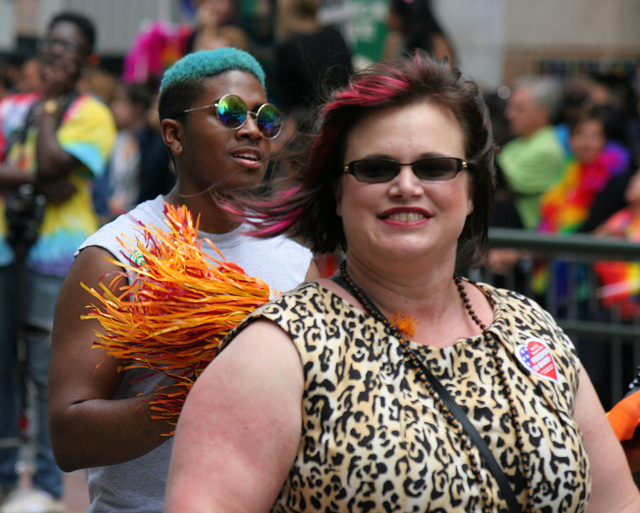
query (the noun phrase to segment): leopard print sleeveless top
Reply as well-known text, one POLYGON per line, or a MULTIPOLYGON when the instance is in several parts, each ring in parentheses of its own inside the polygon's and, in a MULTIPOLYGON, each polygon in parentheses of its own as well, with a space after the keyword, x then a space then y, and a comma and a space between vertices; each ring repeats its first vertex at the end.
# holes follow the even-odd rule
MULTIPOLYGON (((269 319, 281 327, 292 339, 300 355, 305 377, 301 442, 297 457, 272 511, 289 513, 307 511, 338 512, 479 512, 482 508, 479 486, 457 432, 442 415, 404 357, 398 341, 388 333, 384 325, 316 283, 310 281, 256 311, 243 325, 256 319, 269 319)), ((493 305, 495 320, 488 329, 496 339, 515 398, 526 449, 531 459, 535 512, 584 512, 587 504, 591 486, 589 461, 577 426, 572 417, 578 381, 579 362, 572 343, 547 313, 532 301, 516 293, 478 284, 493 305)), ((485 439, 503 469, 523 506, 526 502, 526 492, 505 396, 499 388, 495 363, 480 335, 441 349, 410 343, 467 413, 470 420, 485 439)), ((493 475, 483 467, 482 472, 493 511, 509 512, 493 475)), ((476 459, 482 461, 475 445, 476 459)))

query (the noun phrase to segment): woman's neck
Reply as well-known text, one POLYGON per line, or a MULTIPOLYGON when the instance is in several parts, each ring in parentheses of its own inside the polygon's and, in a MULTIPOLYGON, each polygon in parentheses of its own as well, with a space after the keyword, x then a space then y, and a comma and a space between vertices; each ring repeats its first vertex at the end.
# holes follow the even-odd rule
POLYGON ((431 315, 438 316, 437 312, 458 296, 453 281, 453 269, 439 269, 429 273, 420 271, 408 273, 403 270, 385 268, 384 273, 379 269, 370 267, 358 260, 347 257, 347 271, 353 280, 376 304, 385 314, 394 313, 400 308, 408 315, 424 309, 428 310, 431 315))
MULTIPOLYGON (((454 280, 454 269, 445 267, 436 269, 427 272, 417 272, 413 274, 396 274, 382 273, 368 268, 357 261, 351 264, 347 257, 347 271, 352 280, 369 298, 389 320, 400 319, 408 320, 414 330, 408 337, 421 344, 437 347, 452 345, 458 338, 469 337, 480 334, 479 328, 468 314, 454 280)), ((491 307, 481 291, 471 284, 467 284, 465 288, 469 296, 471 304, 482 321, 488 326, 493 320, 491 307)))

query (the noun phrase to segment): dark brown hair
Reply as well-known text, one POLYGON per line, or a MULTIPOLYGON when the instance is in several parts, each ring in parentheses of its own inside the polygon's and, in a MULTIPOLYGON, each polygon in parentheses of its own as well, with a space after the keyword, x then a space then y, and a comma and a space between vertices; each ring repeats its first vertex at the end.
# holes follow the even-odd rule
MULTIPOLYGON (((448 108, 461 124, 465 137, 465 157, 470 166, 469 172, 474 209, 467 219, 459 240, 459 252, 465 264, 476 266, 484 264, 488 242, 488 225, 493 206, 494 188, 494 147, 488 110, 476 83, 462 76, 459 70, 418 50, 412 56, 379 63, 354 75, 347 87, 334 93, 322 109, 319 130, 307 149, 304 158, 297 158, 295 172, 276 185, 276 194, 269 200, 259 200, 241 203, 252 211, 248 221, 256 227, 258 236, 287 235, 306 242, 315 254, 328 253, 347 248, 341 218, 337 215, 335 194, 343 172, 346 139, 354 125, 373 112, 392 106, 402 106, 427 101, 448 108)), ((237 203, 229 208, 236 213, 242 212, 237 203)))

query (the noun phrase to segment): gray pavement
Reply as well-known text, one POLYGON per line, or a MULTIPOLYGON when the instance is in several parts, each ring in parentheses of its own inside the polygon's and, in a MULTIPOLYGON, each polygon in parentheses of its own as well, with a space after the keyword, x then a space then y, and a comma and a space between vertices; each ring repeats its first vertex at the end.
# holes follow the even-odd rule
POLYGON ((64 497, 63 497, 66 508, 66 513, 84 513, 89 505, 87 482, 87 470, 79 470, 71 473, 65 473, 64 478, 64 497))
MULTIPOLYGON (((79 470, 69 473, 64 473, 63 477, 64 489, 63 499, 66 509, 66 513, 83 513, 87 510, 89 503, 87 481, 87 470, 79 470)), ((31 476, 34 470, 32 450, 29 446, 23 446, 21 452, 21 457, 18 464, 18 470, 20 477, 20 487, 25 488, 30 487, 31 476)))

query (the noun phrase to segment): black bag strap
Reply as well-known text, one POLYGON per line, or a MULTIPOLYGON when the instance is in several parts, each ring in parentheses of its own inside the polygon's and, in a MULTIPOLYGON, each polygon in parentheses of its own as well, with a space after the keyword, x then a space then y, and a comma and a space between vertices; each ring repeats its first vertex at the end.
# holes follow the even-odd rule
MULTIPOLYGON (((472 424, 465 413, 462 407, 455 402, 455 400, 438 379, 430 370, 426 364, 416 354, 416 360, 432 386, 440 398, 445 404, 449 410, 461 424, 464 430, 471 440, 477 447, 486 466, 496 480, 503 496, 507 503, 511 513, 522 513, 522 509, 518 502, 506 476, 485 441, 472 424)), ((342 275, 334 275, 330 279, 351 293, 351 289, 347 282, 342 275)), ((382 315, 375 304, 370 300, 368 300, 372 308, 380 315, 382 315)))
POLYGON ((461 424, 464 430, 471 440, 477 447, 485 464, 496 480, 502 494, 508 505, 509 509, 512 513, 522 513, 522 510, 508 481, 508 479, 483 438, 471 423, 461 406, 456 403, 453 397, 449 393, 436 376, 433 375, 425 363, 416 355, 416 360, 419 364, 422 370, 440 398, 446 405, 449 410, 461 424))

